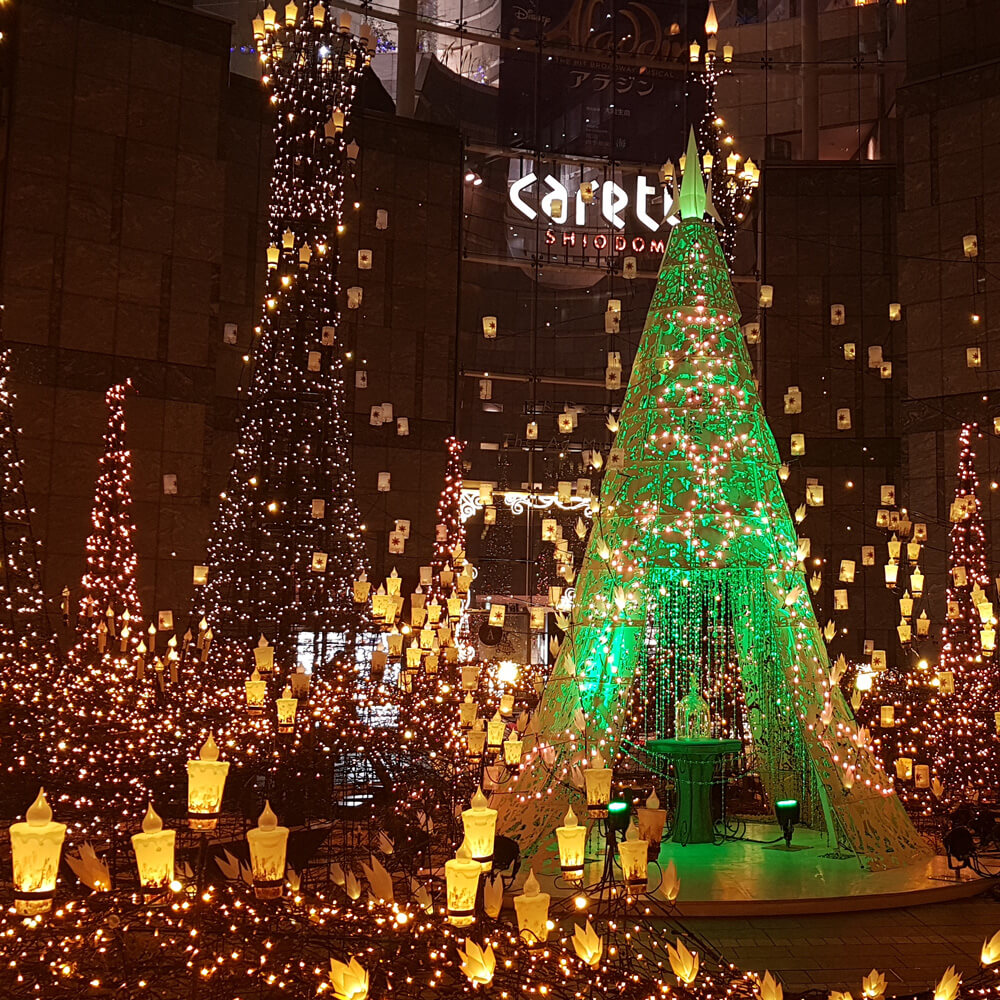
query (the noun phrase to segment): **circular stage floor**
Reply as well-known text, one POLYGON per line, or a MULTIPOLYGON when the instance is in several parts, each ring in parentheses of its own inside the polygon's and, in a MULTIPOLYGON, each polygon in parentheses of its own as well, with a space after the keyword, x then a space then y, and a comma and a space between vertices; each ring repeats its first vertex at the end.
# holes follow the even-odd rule
MULTIPOLYGON (((995 886, 1000 880, 981 878, 965 870, 957 880, 943 856, 934 856, 913 865, 875 873, 862 869, 854 856, 832 857, 824 835, 805 828, 796 828, 791 849, 782 842, 769 844, 751 842, 773 840, 779 833, 776 825, 748 823, 745 840, 683 846, 671 843, 662 844, 659 863, 664 872, 672 859, 680 881, 680 893, 674 908, 663 902, 663 915, 700 917, 713 916, 728 917, 831 913, 916 906, 974 896, 995 886)), ((540 883, 556 899, 574 895, 574 891, 554 884, 558 865, 554 841, 533 861, 540 883)), ((592 834, 585 883, 595 883, 604 861, 598 860, 599 840, 592 834)), ((661 893, 654 890, 660 880, 655 867, 650 864, 650 886, 654 901, 645 903, 655 914, 661 893)), ((517 883, 528 874, 524 863, 517 883)))

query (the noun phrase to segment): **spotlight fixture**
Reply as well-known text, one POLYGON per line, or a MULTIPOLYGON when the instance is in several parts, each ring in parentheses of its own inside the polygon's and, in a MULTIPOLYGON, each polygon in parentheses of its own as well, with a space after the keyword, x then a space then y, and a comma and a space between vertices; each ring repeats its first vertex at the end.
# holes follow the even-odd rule
POLYGON ((774 808, 777 819, 786 843, 786 847, 790 847, 794 830, 794 826, 800 819, 800 805, 797 799, 784 799, 776 802, 774 808))

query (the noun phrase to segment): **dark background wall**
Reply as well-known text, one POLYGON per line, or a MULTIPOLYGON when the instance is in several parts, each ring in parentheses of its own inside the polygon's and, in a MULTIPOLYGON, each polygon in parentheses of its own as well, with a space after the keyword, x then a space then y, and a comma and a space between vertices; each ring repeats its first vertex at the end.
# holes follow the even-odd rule
MULTIPOLYGON (((45 585, 50 597, 79 581, 105 415, 103 394, 111 383, 130 377, 138 390, 127 405, 140 568, 140 591, 148 610, 187 607, 194 564, 201 562, 217 495, 225 483, 239 418, 236 397, 257 316, 263 269, 263 225, 270 154, 266 98, 258 84, 228 74, 230 23, 174 6, 100 0, 85 7, 61 0, 25 0, 7 38, 3 256, 4 338, 10 346, 35 530, 45 545, 45 585), (177 475, 177 495, 164 494, 165 474, 177 475), (237 325, 237 343, 223 343, 227 323, 237 325)), ((367 413, 369 400, 392 401, 412 425, 407 439, 359 423, 355 463, 374 567, 382 571, 390 519, 406 515, 429 530, 444 463, 441 442, 451 428, 459 140, 454 133, 363 115, 355 130, 362 148, 356 186, 348 193, 343 284, 365 286, 364 310, 344 314, 349 339, 370 373, 369 389, 354 396, 354 405, 367 413), (375 249, 375 269, 357 279, 357 247, 375 249), (376 494, 377 471, 393 471, 393 493, 376 494), (389 229, 375 231, 375 207, 389 209, 389 229)), ((407 551, 412 571, 427 553, 407 551)))

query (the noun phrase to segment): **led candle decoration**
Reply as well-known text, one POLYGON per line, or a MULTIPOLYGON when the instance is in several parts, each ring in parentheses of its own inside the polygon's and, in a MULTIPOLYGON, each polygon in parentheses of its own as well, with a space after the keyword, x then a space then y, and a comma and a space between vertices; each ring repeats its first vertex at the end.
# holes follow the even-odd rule
POLYGON ((467 734, 467 756, 473 760, 477 760, 483 756, 486 745, 487 734, 483 726, 482 720, 476 719, 473 724, 473 728, 467 734))
POLYGON ((498 812, 490 806, 480 787, 472 797, 470 807, 461 813, 465 832, 465 838, 473 859, 481 864, 484 873, 492 870, 496 824, 498 812))
POLYGON ((648 881, 647 867, 648 845, 647 841, 640 838, 634 819, 629 825, 626 835, 626 839, 618 845, 623 877, 629 889, 645 889, 648 881))
POLYGON ((190 829, 200 831, 210 831, 216 828, 221 806, 226 779, 230 764, 219 760, 219 750, 211 733, 200 751, 198 760, 187 761, 188 781, 188 815, 190 829))
POLYGON ((267 682, 261 679, 260 675, 255 668, 250 678, 245 682, 246 704, 251 715, 258 715, 262 714, 267 692, 267 682))
POLYGON ((658 856, 663 832, 667 818, 667 811, 661 807, 655 789, 646 801, 645 806, 637 808, 638 828, 639 836, 648 842, 650 858, 654 859, 658 856))
POLYGON ((276 699, 278 732, 284 734, 290 734, 294 732, 298 700, 293 694, 291 686, 286 686, 281 698, 276 699))
POLYGON ((585 851, 587 832, 586 827, 578 823, 577 817, 570 805, 564 819, 564 825, 556 828, 557 841, 560 864, 563 876, 567 881, 576 883, 582 881, 584 873, 585 851))
POLYGON ((508 717, 512 714, 514 707, 514 696, 511 694, 505 694, 500 698, 499 711, 502 716, 508 717))
POLYGON ((150 903, 164 898, 166 890, 175 879, 174 863, 176 831, 163 829, 163 823, 150 802, 142 824, 142 832, 132 835, 131 840, 136 859, 139 881, 143 889, 145 902, 150 903))
POLYGON ((461 673, 461 685, 463 690, 468 691, 474 691, 478 689, 479 667, 475 664, 463 665, 461 673))
POLYGON ((463 841, 454 858, 445 862, 446 896, 447 919, 450 924, 457 927, 471 926, 475 921, 475 903, 480 877, 483 871, 482 865, 473 859, 467 843, 463 841))
POLYGON ((42 788, 33 804, 27 810, 25 821, 12 824, 9 830, 11 845, 15 907, 18 916, 34 916, 50 911, 55 891, 60 857, 66 830, 65 824, 55 822, 42 788))
POLYGON ((274 662, 274 650, 273 646, 269 645, 265 637, 261 635, 257 645, 254 649, 255 665, 256 672, 262 675, 272 673, 274 662))
POLYGON ((500 750, 503 740, 505 732, 505 724, 498 711, 487 724, 487 748, 495 752, 500 750))
POLYGON ((460 726, 464 729, 471 729, 475 723, 478 706, 471 694, 467 694, 464 700, 460 705, 460 726))
POLYGON ((542 892, 532 869, 530 869, 521 895, 514 897, 514 906, 521 940, 530 947, 538 947, 546 942, 548 934, 548 914, 551 895, 542 892))
POLYGON ((603 818, 607 816, 611 793, 612 770, 606 767, 603 759, 599 753, 593 757, 592 766, 584 769, 584 775, 588 809, 589 815, 593 818, 603 818))
POLYGON ((248 843, 255 894, 258 899, 275 899, 281 897, 283 888, 288 835, 290 829, 278 825, 277 818, 270 806, 269 801, 265 801, 265 806, 259 818, 257 827, 248 830, 246 836, 248 843))

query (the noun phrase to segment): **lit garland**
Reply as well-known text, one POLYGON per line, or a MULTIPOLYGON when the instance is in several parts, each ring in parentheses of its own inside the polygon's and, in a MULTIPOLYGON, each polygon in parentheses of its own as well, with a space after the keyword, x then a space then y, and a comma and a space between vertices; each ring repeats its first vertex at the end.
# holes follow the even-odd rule
POLYGON ((979 428, 965 423, 959 436, 958 481, 951 511, 952 526, 949 537, 947 611, 941 635, 941 647, 937 673, 933 679, 923 721, 927 760, 931 768, 931 781, 940 782, 939 795, 924 793, 925 802, 938 802, 938 809, 949 811, 962 801, 977 801, 981 792, 994 790, 1000 777, 1000 747, 994 713, 1000 709, 1000 690, 996 662, 996 614, 985 592, 991 585, 986 559, 988 548, 975 468, 975 452, 972 440, 979 428))
POLYGON ((3 570, 0 574, 0 686, 7 697, 20 701, 31 701, 38 698, 44 677, 49 674, 58 652, 57 642, 46 613, 38 544, 32 532, 30 510, 24 492, 24 470, 18 447, 19 430, 14 419, 15 396, 9 385, 9 354, 6 348, 0 350, 0 511, 3 523, 2 546, 3 570))
POLYGON ((134 543, 135 525, 132 519, 131 474, 131 455, 126 443, 125 397, 132 389, 131 380, 108 388, 105 398, 108 409, 107 427, 103 439, 104 451, 100 458, 91 517, 92 531, 86 542, 86 571, 81 582, 80 614, 81 626, 89 632, 91 640, 104 645, 113 641, 130 619, 138 624, 143 614, 136 586, 137 557, 134 543))
POLYGON ((529 733, 526 768, 499 803, 502 830, 530 850, 579 793, 581 772, 594 753, 614 756, 622 740, 642 722, 629 695, 643 669, 659 701, 652 706, 658 736, 670 735, 670 709, 692 683, 717 699, 719 734, 732 733, 751 745, 761 779, 772 798, 793 795, 814 823, 832 813, 837 839, 876 866, 898 864, 925 851, 872 752, 867 732, 857 726, 837 685, 832 684, 825 645, 815 620, 796 533, 779 481, 780 457, 757 394, 724 255, 711 225, 702 220, 708 206, 697 147, 691 138, 679 198, 681 221, 672 231, 623 404, 596 515, 577 582, 572 619, 529 733))
POLYGON ((372 36, 366 24, 361 41, 351 35, 349 15, 338 24, 323 4, 302 12, 293 3, 278 12, 268 7, 253 25, 275 114, 275 155, 269 202, 267 290, 253 353, 253 369, 230 480, 210 539, 204 609, 216 635, 239 643, 237 652, 214 658, 214 672, 224 686, 239 689, 245 677, 250 643, 265 634, 283 663, 294 663, 299 635, 308 632, 316 638, 309 655, 320 673, 337 647, 327 640, 334 633, 350 646, 363 623, 351 598, 351 582, 363 568, 364 557, 343 381, 343 350, 337 328, 343 188, 346 160, 344 134, 372 36))

